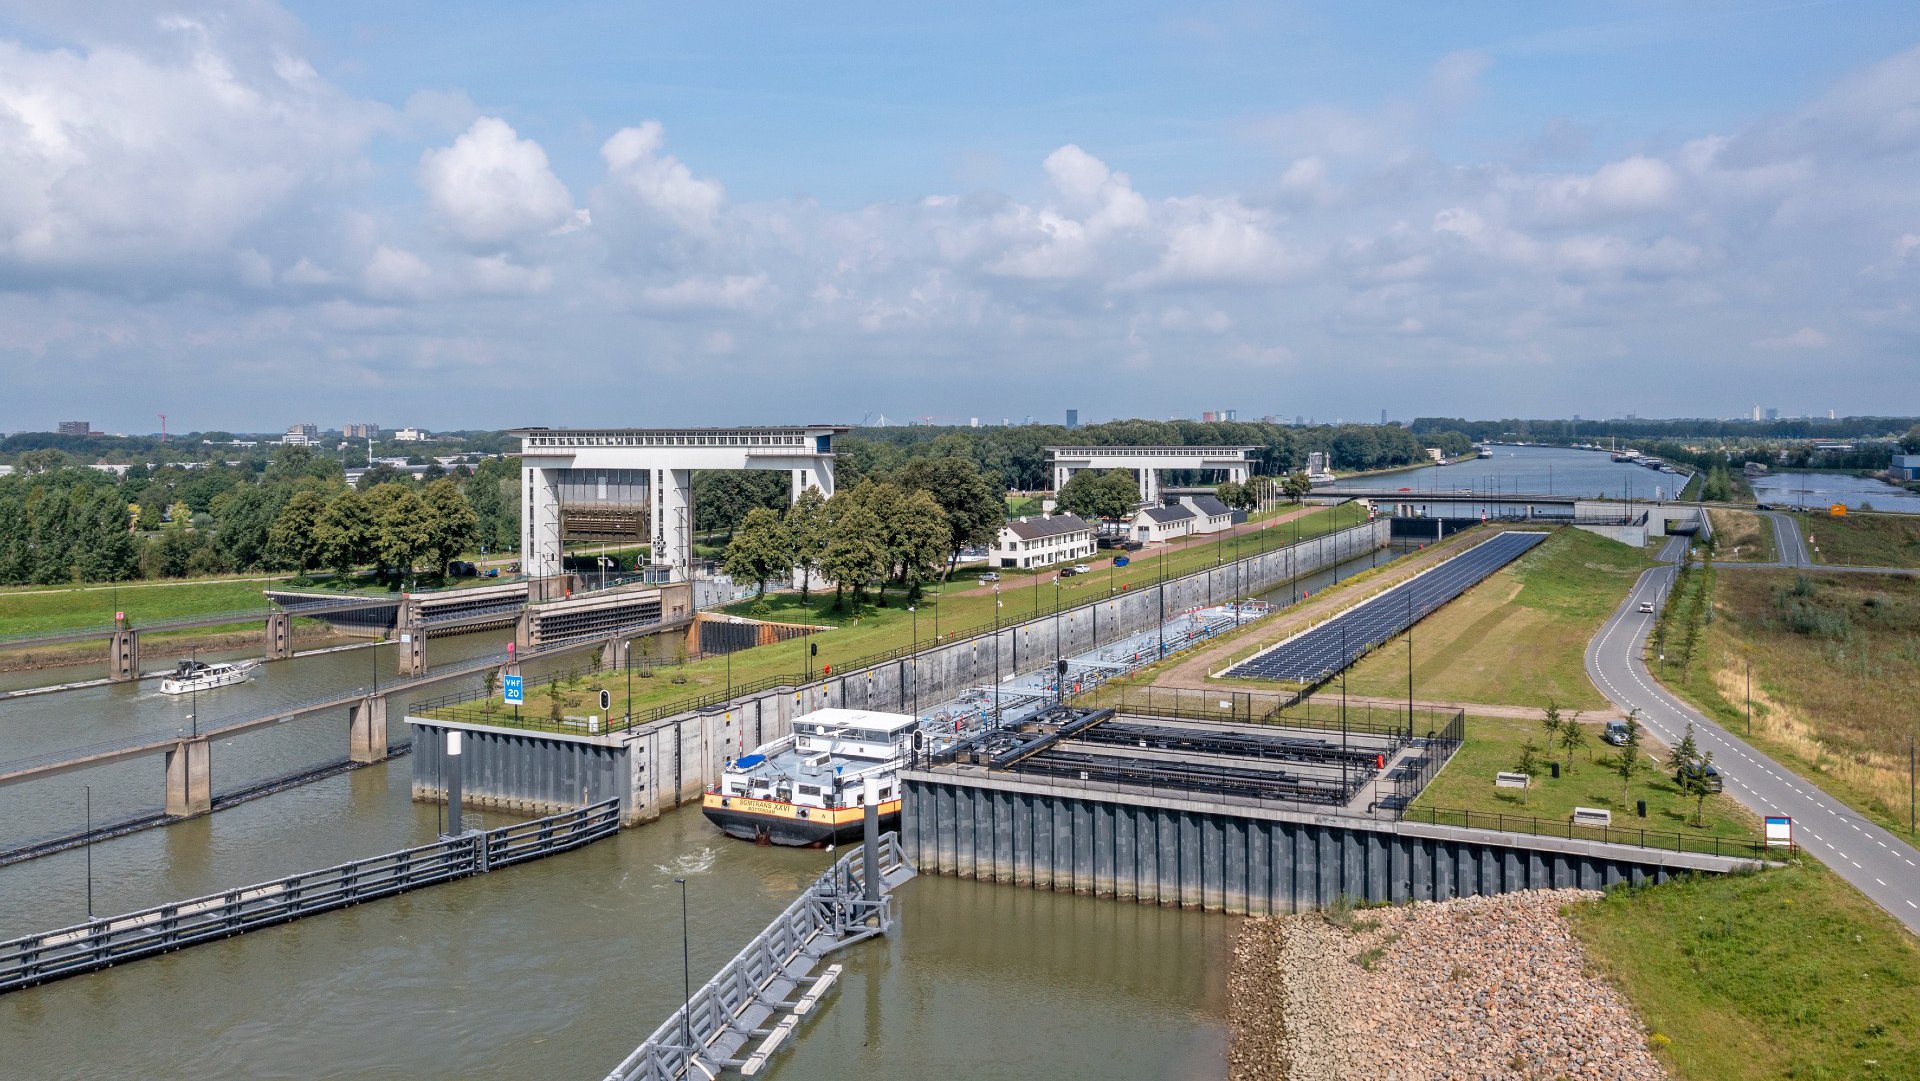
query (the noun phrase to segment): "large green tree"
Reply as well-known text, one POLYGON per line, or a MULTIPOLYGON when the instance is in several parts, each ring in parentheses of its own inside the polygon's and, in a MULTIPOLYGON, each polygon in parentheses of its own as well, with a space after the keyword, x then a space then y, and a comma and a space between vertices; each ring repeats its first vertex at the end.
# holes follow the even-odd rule
POLYGON ((419 495, 410 484, 381 484, 366 494, 373 500, 374 554, 376 563, 382 570, 391 569, 405 575, 428 549, 432 539, 428 515, 419 495))
POLYGON ((324 564, 331 567, 343 578, 349 577, 355 565, 372 557, 375 538, 375 507, 368 492, 349 490, 340 493, 330 500, 314 522, 313 540, 324 564))
POLYGON ((835 608, 842 606, 846 589, 851 591, 852 604, 857 608, 862 601, 868 584, 886 575, 889 567, 885 528, 880 519, 870 507, 849 492, 839 492, 827 504, 826 540, 820 563, 821 573, 836 586, 835 608))
POLYGON ((474 542, 478 528, 478 517, 457 482, 448 476, 427 483, 419 494, 425 522, 425 551, 431 558, 435 573, 444 573, 448 563, 474 542))
POLYGON ((276 490, 257 485, 247 485, 230 490, 215 497, 212 507, 214 530, 213 543, 228 563, 239 571, 264 568, 269 561, 271 529, 277 521, 281 505, 276 490))
POLYGON ((779 513, 766 507, 754 507, 746 512, 726 550, 722 569, 735 581, 753 581, 759 594, 764 596, 768 580, 792 569, 795 564, 794 552, 785 521, 779 513))
POLYGON ((830 519, 828 501, 819 488, 810 485, 800 493, 785 513, 786 530, 793 557, 793 566, 801 572, 803 601, 809 597, 811 576, 820 570, 826 553, 830 519))
POLYGON ((895 482, 905 488, 923 490, 938 504, 948 528, 946 573, 950 573, 965 547, 990 545, 1004 521, 1007 506, 1000 493, 982 474, 979 467, 968 457, 949 455, 912 458, 893 475, 895 482))
POLYGON ((1116 469, 1103 471, 1083 470, 1075 473, 1056 494, 1056 505, 1058 509, 1089 520, 1100 519, 1115 520, 1131 516, 1140 503, 1138 486, 1133 474, 1127 470, 1116 469))
POLYGON ((304 488, 293 492, 278 514, 268 536, 268 557, 272 566, 294 568, 304 574, 326 561, 328 552, 318 538, 318 522, 327 507, 327 499, 318 489, 304 488))

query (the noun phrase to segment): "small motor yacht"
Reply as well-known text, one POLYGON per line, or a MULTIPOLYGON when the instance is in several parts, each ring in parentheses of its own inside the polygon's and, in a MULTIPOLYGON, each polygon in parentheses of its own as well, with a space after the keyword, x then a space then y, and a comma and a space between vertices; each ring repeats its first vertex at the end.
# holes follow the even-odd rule
POLYGON ((164 694, 184 694, 237 684, 249 680, 255 662, 219 662, 207 663, 194 660, 179 661, 174 671, 161 681, 160 688, 164 694))

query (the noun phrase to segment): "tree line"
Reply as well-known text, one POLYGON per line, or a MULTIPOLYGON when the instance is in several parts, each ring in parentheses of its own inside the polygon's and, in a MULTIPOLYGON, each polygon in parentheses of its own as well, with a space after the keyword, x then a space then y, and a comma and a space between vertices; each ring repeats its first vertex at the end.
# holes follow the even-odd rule
POLYGON ((816 576, 834 584, 836 610, 849 600, 857 608, 875 585, 882 605, 889 585, 899 585, 910 599, 917 597, 924 582, 951 572, 964 548, 991 543, 1005 518, 1005 501, 971 461, 963 458, 918 458, 884 474, 867 476, 827 498, 811 485, 782 512, 762 505, 745 512, 723 557, 723 569, 738 582, 753 582, 763 595, 769 582, 797 570, 803 572, 802 599, 810 596, 811 579, 816 576))
POLYGON ((77 466, 56 448, 42 448, 22 454, 15 474, 0 479, 0 584, 52 584, 170 578, 237 572, 331 569, 342 573, 370 564, 381 574, 421 567, 439 575, 448 560, 478 544, 496 551, 518 547, 517 461, 496 458, 417 481, 404 473, 363 476, 359 487, 348 487, 338 462, 300 446, 278 449, 258 470, 214 464, 201 468, 131 466, 123 476, 77 466))

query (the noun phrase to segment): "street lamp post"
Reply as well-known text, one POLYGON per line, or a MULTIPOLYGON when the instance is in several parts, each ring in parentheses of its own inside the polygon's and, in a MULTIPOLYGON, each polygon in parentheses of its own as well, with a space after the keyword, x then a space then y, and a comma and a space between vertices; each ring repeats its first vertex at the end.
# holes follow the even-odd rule
POLYGON ((84 788, 85 794, 85 831, 84 836, 85 846, 86 900, 87 919, 90 924, 94 919, 93 890, 91 870, 91 847, 92 841, 91 818, 91 786, 87 784, 84 788))
POLYGON ((683 1040, 689 1062, 694 1058, 695 1048, 691 1033, 690 1000, 690 940, 688 928, 687 878, 677 877, 673 880, 680 886, 682 897, 683 967, 683 1040))

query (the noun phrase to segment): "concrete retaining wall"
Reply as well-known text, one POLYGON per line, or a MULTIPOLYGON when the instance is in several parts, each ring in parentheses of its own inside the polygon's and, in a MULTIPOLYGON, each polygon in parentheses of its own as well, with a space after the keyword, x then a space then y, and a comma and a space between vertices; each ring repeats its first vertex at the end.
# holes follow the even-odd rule
POLYGON ((1259 915, 1316 909, 1343 895, 1359 902, 1402 902, 1545 888, 1604 888, 1615 883, 1659 881, 1687 872, 1720 873, 1756 865, 1748 860, 1637 848, 1633 846, 1260 808, 1227 807, 1141 793, 1118 794, 1041 785, 1006 774, 959 776, 950 772, 904 772, 901 836, 909 858, 921 871, 1193 908, 1259 915))
MULTIPOLYGON (((628 733, 606 736, 571 736, 408 717, 414 732, 412 795, 421 800, 441 799, 437 733, 452 728, 470 732, 464 799, 470 805, 544 814, 605 798, 621 798, 624 823, 647 821, 683 802, 695 800, 717 779, 725 761, 789 733, 793 717, 827 706, 906 712, 927 708, 974 687, 993 686, 996 670, 1002 680, 1050 665, 1056 657, 1082 652, 1155 626, 1182 611, 1234 597, 1234 563, 1169 581, 1149 585, 1063 612, 921 651, 917 658, 902 658, 833 675, 800 688, 782 687, 737 699, 721 710, 670 717, 628 733)), ((1386 546, 1389 527, 1384 519, 1239 561, 1241 593, 1254 593, 1386 546)))

